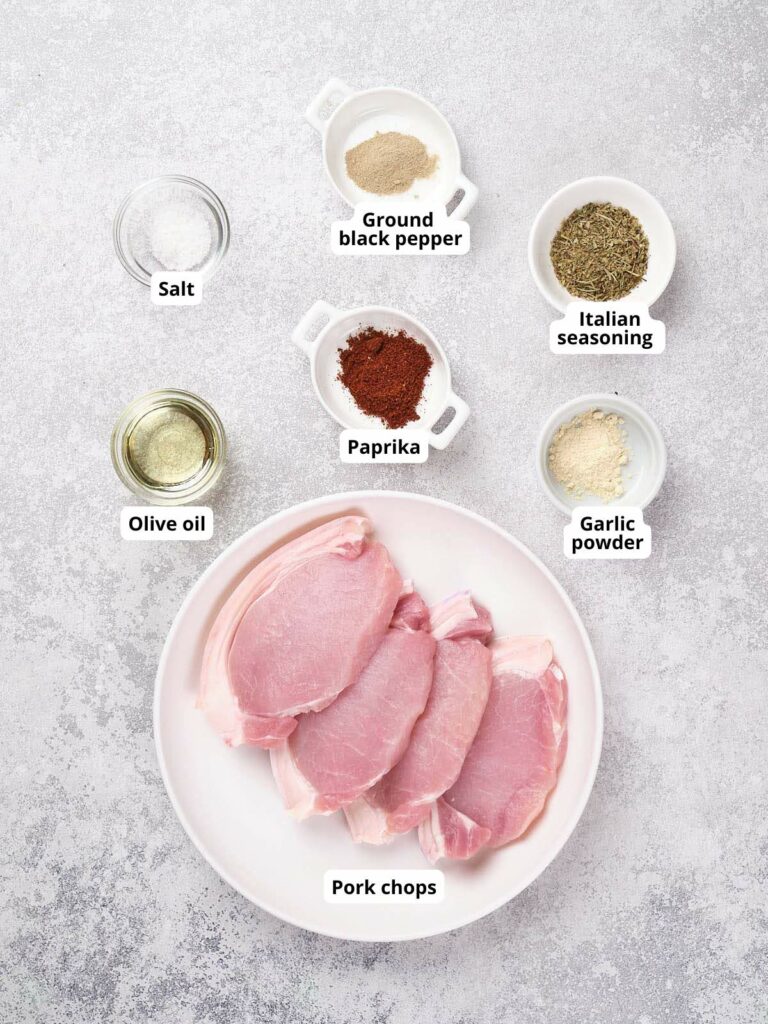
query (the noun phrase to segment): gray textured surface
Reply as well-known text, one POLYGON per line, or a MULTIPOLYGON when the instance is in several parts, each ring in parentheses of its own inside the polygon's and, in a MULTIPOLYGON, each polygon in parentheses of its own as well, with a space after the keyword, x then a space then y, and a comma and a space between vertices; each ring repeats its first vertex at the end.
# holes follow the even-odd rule
POLYGON ((408 1022, 430 1015, 444 1024, 464 1022, 754 1022, 766 1020, 768 834, 766 830, 765 393, 766 8, 756 2, 496 3, 259 3, 197 0, 167 7, 143 1, 11 3, 5 3, 1 61, 3 464, 5 475, 0 597, 3 676, 3 820, 0 1019, 18 1022, 408 1022), (604 677, 607 739, 595 792, 576 834, 551 868, 511 905, 461 932, 404 946, 353 946, 302 933, 256 910, 225 886, 196 854, 173 816, 158 774, 151 737, 152 680, 164 637, 186 590, 219 549, 264 516, 307 497, 361 487, 413 489, 457 501, 509 528, 543 557, 569 590, 591 630, 604 677), (327 253, 328 223, 344 211, 321 172, 319 141, 300 115, 332 73, 360 87, 392 83, 422 92, 440 107, 456 128, 468 173, 484 192, 472 219, 474 253, 456 261, 343 259, 327 253), (561 184, 594 172, 624 175, 649 188, 667 209, 679 236, 678 272, 655 312, 668 323, 668 351, 659 358, 560 361, 546 350, 548 311, 531 281, 524 256, 528 226, 542 202, 561 184), (336 459, 336 429, 316 405, 301 356, 286 341, 294 322, 318 296, 340 304, 378 302, 403 307, 430 325, 450 353, 457 387, 475 413, 451 450, 423 467, 341 467, 336 459), (555 404, 593 388, 615 390, 644 404, 662 426, 671 454, 667 485, 650 511, 656 550, 650 563, 566 564, 560 553, 562 521, 536 486, 531 456, 538 425, 555 404), (119 409, 135 395, 162 385, 190 387, 216 404, 233 442, 229 472, 215 499, 216 539, 201 545, 122 544, 116 524, 124 496, 109 463, 107 438, 119 409), (229 259, 198 308, 160 310, 120 268, 111 249, 110 219, 127 190, 152 175, 174 171, 198 176, 223 196, 235 230, 229 259))

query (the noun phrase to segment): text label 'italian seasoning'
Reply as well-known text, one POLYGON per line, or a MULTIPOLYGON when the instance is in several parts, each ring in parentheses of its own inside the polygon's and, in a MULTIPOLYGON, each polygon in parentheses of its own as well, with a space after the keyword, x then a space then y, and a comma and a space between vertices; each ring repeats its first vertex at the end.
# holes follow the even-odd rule
POLYGON ((444 255, 466 255, 470 248, 470 228, 467 222, 447 218, 445 207, 409 201, 361 203, 356 206, 352 218, 348 221, 333 222, 331 234, 331 249, 337 256, 349 253, 362 254, 410 255, 417 254, 444 255))
POLYGON ((604 506, 579 506, 573 510, 571 522, 564 527, 564 554, 569 559, 644 559, 650 557, 652 544, 650 525, 644 522, 642 509, 625 505, 619 512, 611 512, 604 506))
POLYGON ((191 506, 149 509, 145 505, 122 508, 120 519, 121 536, 125 540, 161 540, 184 541, 209 540, 213 534, 213 513, 211 507, 201 506, 191 506))
POLYGON ((442 871, 434 869, 365 870, 359 869, 331 870, 324 873, 323 893, 326 903, 367 904, 435 904, 443 901, 445 894, 445 879, 442 871))
POLYGON ((625 302, 610 303, 573 302, 568 305, 564 318, 552 323, 550 329, 550 349, 553 353, 578 354, 657 354, 664 351, 666 342, 665 323, 651 318, 648 307, 641 303, 625 302))

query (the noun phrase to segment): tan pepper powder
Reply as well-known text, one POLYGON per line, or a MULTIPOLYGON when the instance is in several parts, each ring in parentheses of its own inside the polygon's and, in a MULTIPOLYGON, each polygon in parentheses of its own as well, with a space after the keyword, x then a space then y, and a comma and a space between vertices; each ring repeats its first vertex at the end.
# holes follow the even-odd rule
POLYGON ((396 132, 378 133, 346 152, 345 157, 347 174, 358 187, 370 193, 381 195, 399 194, 409 190, 417 178, 429 178, 437 167, 438 156, 430 156, 424 144, 416 137, 396 132))
POLYGON ((626 445, 626 433, 623 427, 624 420, 616 414, 593 409, 578 415, 558 428, 550 445, 547 459, 550 472, 566 491, 580 500, 586 492, 609 502, 625 493, 622 471, 629 461, 630 453, 626 445))

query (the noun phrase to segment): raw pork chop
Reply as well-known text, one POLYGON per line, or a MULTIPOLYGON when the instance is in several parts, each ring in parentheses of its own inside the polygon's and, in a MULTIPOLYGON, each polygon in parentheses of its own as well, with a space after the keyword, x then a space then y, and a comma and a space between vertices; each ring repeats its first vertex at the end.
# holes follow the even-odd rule
POLYGON ((350 802, 379 780, 402 756, 416 720, 424 709, 432 682, 435 642, 428 630, 429 613, 418 595, 410 594, 401 600, 393 618, 393 624, 358 680, 325 709, 317 714, 303 717, 290 737, 271 751, 273 773, 286 806, 294 816, 301 819, 313 814, 329 814, 350 802))
POLYGON ((499 847, 521 836, 542 811, 556 780, 566 749, 567 690, 564 674, 553 658, 551 642, 541 637, 502 638, 492 645, 493 681, 487 707, 476 737, 457 780, 418 829, 422 849, 432 864, 441 857, 464 859, 482 846, 499 847))
POLYGON ((325 707, 343 690, 357 679, 384 637, 403 584, 383 545, 368 540, 370 525, 365 518, 349 516, 333 520, 285 544, 257 564, 230 596, 214 622, 204 651, 198 703, 222 738, 231 745, 247 743, 270 747, 286 738, 296 726, 296 714, 325 707))
POLYGON ((492 678, 490 653, 480 640, 486 640, 492 629, 489 613, 474 605, 469 592, 462 592, 432 608, 430 620, 431 631, 437 642, 433 684, 425 710, 415 725, 405 754, 390 772, 357 800, 344 809, 353 838, 359 842, 384 843, 416 826, 429 814, 431 805, 455 782, 480 723, 488 698, 492 678))

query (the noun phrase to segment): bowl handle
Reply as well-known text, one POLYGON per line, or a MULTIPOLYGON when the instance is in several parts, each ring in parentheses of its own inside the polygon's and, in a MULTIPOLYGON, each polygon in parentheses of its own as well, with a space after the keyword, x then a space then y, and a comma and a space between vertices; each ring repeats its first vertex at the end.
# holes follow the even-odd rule
POLYGON ((435 433, 431 429, 428 433, 429 442, 434 448, 442 450, 447 447, 467 420, 470 414, 470 406, 450 390, 446 401, 445 406, 435 422, 441 418, 447 410, 452 408, 454 412, 453 418, 441 433, 435 433))
POLYGON ((317 328, 317 322, 322 316, 329 320, 338 314, 339 310, 323 300, 317 300, 303 317, 292 333, 291 338, 294 344, 310 357, 315 343, 322 328, 317 328), (315 332, 308 336, 311 327, 315 332))
POLYGON ((456 191, 463 190, 464 195, 450 215, 450 219, 463 220, 468 212, 473 208, 476 203, 479 196, 479 188, 471 182, 460 171, 456 185, 456 191))
POLYGON ((331 109, 326 116, 321 116, 321 112, 328 104, 332 103, 332 110, 354 92, 348 85, 338 78, 333 78, 328 81, 308 107, 305 113, 305 118, 318 133, 322 134, 332 111, 331 109))

